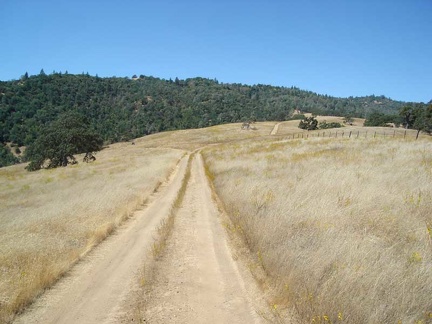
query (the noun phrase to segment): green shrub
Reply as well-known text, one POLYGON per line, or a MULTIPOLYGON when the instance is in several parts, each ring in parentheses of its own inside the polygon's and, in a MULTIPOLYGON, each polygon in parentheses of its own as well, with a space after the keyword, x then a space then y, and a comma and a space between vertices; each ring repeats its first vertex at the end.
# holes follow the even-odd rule
POLYGON ((309 130, 314 130, 318 129, 318 123, 317 119, 313 116, 309 117, 306 117, 302 120, 300 122, 298 127, 302 129, 309 130))
POLYGON ((298 114, 294 115, 287 120, 302 120, 306 117, 305 116, 304 114, 298 114))
POLYGON ((17 158, 12 154, 9 148, 5 145, 0 143, 0 167, 8 166, 11 165, 15 164, 19 162, 17 158))
POLYGON ((337 122, 332 122, 328 123, 325 121, 319 123, 319 129, 323 129, 338 128, 344 127, 343 125, 337 122))

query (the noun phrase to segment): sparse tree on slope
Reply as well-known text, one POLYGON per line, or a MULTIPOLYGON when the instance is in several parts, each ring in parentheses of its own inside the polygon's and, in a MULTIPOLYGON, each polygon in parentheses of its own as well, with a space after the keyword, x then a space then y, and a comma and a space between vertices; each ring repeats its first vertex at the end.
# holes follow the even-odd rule
POLYGON ((414 123, 413 128, 417 130, 417 137, 415 138, 418 138, 420 132, 422 131, 428 133, 426 134, 431 134, 432 132, 432 104, 430 104, 430 105, 424 108, 421 112, 421 113, 416 119, 414 123))
POLYGON ((32 171, 41 169, 46 165, 47 168, 53 168, 77 163, 74 157, 75 154, 82 153, 86 153, 91 156, 102 148, 103 142, 100 136, 90 128, 89 124, 83 115, 73 112, 67 112, 60 115, 58 119, 49 124, 41 133, 34 143, 30 145, 26 152, 26 157, 30 162, 26 169, 32 171))
POLYGON ((310 130, 314 130, 318 129, 318 123, 317 119, 313 116, 309 117, 306 117, 302 120, 300 122, 298 127, 302 129, 310 130))
POLYGON ((400 111, 400 115, 404 118, 404 124, 405 128, 416 129, 417 131, 417 139, 421 131, 431 134, 432 132, 432 103, 427 106, 422 106, 418 105, 414 106, 407 106, 403 107, 400 111))

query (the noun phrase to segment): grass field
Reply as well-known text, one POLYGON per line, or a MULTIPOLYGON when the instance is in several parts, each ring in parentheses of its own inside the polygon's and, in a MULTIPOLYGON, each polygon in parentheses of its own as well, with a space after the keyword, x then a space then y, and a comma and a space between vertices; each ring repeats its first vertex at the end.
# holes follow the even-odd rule
POLYGON ((148 149, 138 144, 123 143, 113 145, 97 154, 97 161, 88 164, 83 163, 65 168, 38 171, 30 173, 24 170, 24 165, 17 165, 0 169, 0 262, 0 323, 7 322, 36 296, 53 283, 84 254, 113 231, 120 223, 131 215, 169 174, 184 152, 180 150, 166 149, 148 149))
POLYGON ((151 135, 138 139, 137 142, 146 147, 161 147, 181 149, 191 150, 190 151, 210 145, 251 140, 256 140, 267 137, 272 130, 276 122, 259 122, 261 123, 251 124, 251 130, 241 130, 241 123, 221 125, 206 128, 185 130, 173 131, 165 132, 151 135))
POLYGON ((273 301, 275 308, 294 307, 305 322, 319 323, 344 321, 350 323, 426 323, 432 321, 432 178, 432 142, 428 138, 416 141, 387 138, 349 139, 310 138, 297 140, 272 140, 239 144, 231 143, 204 149, 205 160, 217 192, 235 225, 234 230, 241 233, 263 267, 278 288, 278 295, 273 301))
POLYGON ((239 124, 223 125, 202 129, 167 132, 152 135, 135 140, 135 145, 128 143, 114 144, 97 154, 96 162, 87 164, 83 163, 65 168, 27 172, 22 164, 0 169, 0 318, 0 323, 10 321, 16 313, 24 309, 32 300, 64 274, 76 261, 107 236, 124 220, 130 216, 168 175, 180 157, 188 150, 194 150, 209 144, 252 138, 268 135, 275 124, 268 121, 249 131, 242 131, 239 124))
MULTIPOLYGON (((277 290, 272 302, 275 310, 294 307, 305 322, 390 323, 427 323, 432 321, 432 170, 432 140, 427 135, 414 142, 413 132, 403 140, 404 129, 397 129, 397 136, 370 136, 375 132, 392 131, 386 128, 364 128, 359 124, 343 129, 370 133, 367 137, 335 138, 312 137, 301 139, 287 139, 298 131, 298 121, 282 122, 276 136, 269 136, 276 122, 253 123, 253 130, 245 131, 240 129, 241 124, 222 125, 201 129, 166 132, 135 139, 135 146, 128 143, 115 144, 98 153, 96 162, 28 173, 22 165, 0 168, 0 322, 7 322, 36 296, 52 284, 79 259, 133 213, 168 175, 185 152, 202 148, 208 173, 225 208, 235 225, 232 230, 240 234, 265 270, 277 290)), ((338 117, 319 117, 329 122, 339 121, 338 117)))

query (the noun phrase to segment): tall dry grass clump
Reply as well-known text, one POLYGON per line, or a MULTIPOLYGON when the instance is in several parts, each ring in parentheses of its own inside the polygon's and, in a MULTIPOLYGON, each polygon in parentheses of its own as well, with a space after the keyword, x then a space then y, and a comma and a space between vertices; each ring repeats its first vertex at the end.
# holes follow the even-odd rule
POLYGON ((272 141, 244 145, 226 144, 206 149, 204 155, 216 189, 230 216, 269 276, 279 289, 273 304, 280 308, 284 306, 296 308, 304 322, 395 323, 424 323, 432 321, 432 146, 431 140, 407 141, 396 139, 334 139, 310 138, 306 140, 272 141))
POLYGON ((51 285, 83 255, 113 231, 124 220, 143 205, 144 201, 162 181, 166 179, 175 166, 184 151, 164 149, 145 149, 138 144, 133 146, 126 143, 113 145, 97 154, 97 161, 88 164, 84 163, 64 168, 45 170, 29 173, 20 165, 0 169, 0 322, 4 323, 12 320, 15 313, 19 312, 47 287, 51 285))

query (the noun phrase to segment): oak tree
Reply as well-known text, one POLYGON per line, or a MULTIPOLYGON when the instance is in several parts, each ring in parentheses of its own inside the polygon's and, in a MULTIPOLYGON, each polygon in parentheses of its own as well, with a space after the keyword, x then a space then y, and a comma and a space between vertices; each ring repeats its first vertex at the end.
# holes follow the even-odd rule
POLYGON ((26 169, 30 171, 38 170, 44 167, 49 168, 53 168, 61 166, 65 167, 69 164, 77 164, 74 154, 86 153, 86 156, 93 156, 94 153, 102 149, 103 142, 101 138, 95 131, 91 129, 89 124, 85 117, 75 112, 67 112, 62 114, 55 120, 42 130, 39 136, 34 143, 30 145, 26 151, 26 157, 30 162, 26 169))

